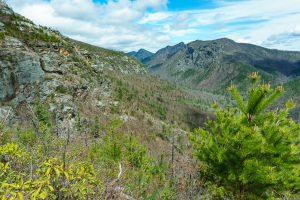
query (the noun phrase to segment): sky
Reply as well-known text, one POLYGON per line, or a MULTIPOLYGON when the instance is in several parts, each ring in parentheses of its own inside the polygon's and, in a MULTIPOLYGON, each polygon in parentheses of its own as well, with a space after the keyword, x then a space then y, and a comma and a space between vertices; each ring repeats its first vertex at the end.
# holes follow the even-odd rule
POLYGON ((9 5, 17 12, 30 19, 37 24, 50 27, 59 31, 68 37, 106 48, 128 52, 142 48, 155 52, 159 49, 169 45, 174 45, 180 42, 187 43, 196 40, 211 40, 224 37, 232 39, 237 42, 250 43, 266 47, 275 49, 300 51, 300 0, 6 0, 9 5))

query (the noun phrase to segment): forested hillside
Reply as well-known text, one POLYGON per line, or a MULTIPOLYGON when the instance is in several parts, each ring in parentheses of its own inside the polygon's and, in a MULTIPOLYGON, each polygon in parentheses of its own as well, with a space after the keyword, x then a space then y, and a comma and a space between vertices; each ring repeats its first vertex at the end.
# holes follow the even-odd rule
MULTIPOLYGON (((262 68, 252 67, 238 74, 239 70, 233 70, 236 86, 227 81, 230 77, 223 77, 226 82, 220 86, 208 81, 205 88, 205 79, 222 81, 222 77, 203 75, 201 81, 194 86, 174 84, 174 80, 180 83, 189 83, 188 77, 200 76, 199 71, 178 73, 175 79, 160 79, 166 74, 158 72, 162 65, 151 67, 150 71, 155 71, 160 75, 152 75, 141 62, 122 52, 110 50, 71 39, 50 28, 36 25, 31 21, 13 11, 4 1, 0 1, 0 199, 129 199, 166 199, 240 199, 295 198, 299 197, 299 123, 290 118, 290 111, 296 116, 300 113, 293 108, 294 102, 285 100, 293 97, 295 102, 299 101, 298 79, 298 64, 293 61, 298 57, 297 53, 290 57, 289 69, 276 71, 279 66, 272 65, 272 72, 267 72, 262 68), (253 71, 261 71, 261 83, 259 74, 253 71), (284 85, 272 88, 280 82, 284 85), (229 97, 228 88, 233 97, 229 97), (268 81, 274 81, 272 86, 268 81), (279 105, 282 109, 275 109, 279 105), (201 89, 196 88, 202 84, 201 89), (280 101, 275 101, 281 96, 280 101)), ((186 45, 182 43, 175 47, 164 48, 161 59, 181 54, 186 45)), ((143 62, 153 62, 147 58, 159 55, 143 50, 131 54, 143 59, 143 62)), ((215 63, 213 71, 225 76, 220 67, 215 63)), ((224 48, 221 52, 214 50, 218 56, 230 50, 224 48)), ((198 63, 207 61, 201 57, 196 59, 198 63)), ((222 46, 227 46, 227 40, 221 40, 222 46)), ((241 61, 247 58, 247 51, 241 61)), ((174 61, 174 70, 178 64, 174 61)), ((231 66, 229 60, 225 65, 231 66)), ((195 55, 191 53, 185 56, 195 55)))
POLYGON ((88 198, 103 199, 172 199, 195 194, 193 190, 202 184, 189 178, 198 176, 195 162, 187 147, 187 130, 201 125, 208 115, 199 109, 185 104, 183 100, 191 97, 173 85, 150 75, 140 63, 123 53, 97 47, 70 39, 51 29, 39 26, 11 10, 5 3, 1 0, 0 19, 1 23, 0 54, 0 83, 1 157, 1 183, 0 196, 4 198, 47 199, 84 199, 88 198))
MULTIPOLYGON (((249 86, 247 80, 247 76, 252 72, 259 71, 265 82, 270 82, 274 85, 285 84, 288 94, 282 97, 283 101, 293 98, 300 105, 298 89, 294 89, 297 85, 300 69, 300 52, 292 51, 284 51, 269 49, 250 44, 238 43, 226 38, 209 41, 194 41, 187 44, 182 43, 172 46, 168 46, 159 50, 154 54, 141 58, 137 55, 132 55, 141 61, 148 68, 151 73, 159 75, 163 79, 168 80, 183 88, 193 94, 198 93, 204 98, 210 99, 214 95, 221 95, 220 102, 227 96, 227 89, 232 83, 237 85, 244 93, 249 86)), ((294 113, 295 118, 299 116, 295 113, 299 111, 299 105, 294 113)))

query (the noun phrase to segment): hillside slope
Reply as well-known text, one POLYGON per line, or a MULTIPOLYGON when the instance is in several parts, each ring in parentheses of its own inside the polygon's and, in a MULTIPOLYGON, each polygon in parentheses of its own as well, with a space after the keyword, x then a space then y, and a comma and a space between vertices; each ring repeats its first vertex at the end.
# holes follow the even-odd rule
MULTIPOLYGON (((185 103, 185 99, 193 98, 173 85, 147 73, 144 67, 136 60, 123 53, 97 47, 67 38, 54 30, 36 25, 29 20, 14 12, 1 0, 0 3, 0 142, 18 142, 33 157, 37 159, 33 161, 33 168, 46 157, 56 157, 63 158, 66 163, 72 164, 85 161, 91 162, 96 169, 96 174, 103 184, 103 188, 107 189, 116 178, 121 162, 123 170, 122 176, 113 188, 121 188, 125 192, 136 199, 159 198, 166 195, 176 199, 181 199, 185 196, 192 195, 191 191, 200 186, 198 181, 192 181, 189 177, 198 176, 194 161, 191 157, 185 130, 200 126, 208 115, 197 108, 185 103), (109 153, 103 153, 111 142, 125 149, 130 145, 129 155, 124 149, 121 157, 111 159, 109 153), (107 141, 109 134, 117 134, 116 139, 107 141), (3 123, 7 128, 2 128, 3 123)), ((119 195, 119 191, 113 191, 114 195, 119 195)), ((193 191, 194 196, 201 191, 193 191)), ((107 191, 100 195, 109 195, 107 191)), ((25 163, 27 167, 31 163, 25 163)))

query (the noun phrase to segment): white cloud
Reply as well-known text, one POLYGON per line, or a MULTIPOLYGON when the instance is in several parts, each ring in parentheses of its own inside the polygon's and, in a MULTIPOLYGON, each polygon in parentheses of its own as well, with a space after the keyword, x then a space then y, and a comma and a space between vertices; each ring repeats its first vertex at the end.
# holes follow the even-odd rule
POLYGON ((158 12, 156 13, 149 13, 144 16, 139 22, 140 24, 153 23, 165 20, 172 15, 168 14, 170 13, 164 12, 158 12))
POLYGON ((52 0, 48 1, 44 0, 8 0, 8 3, 18 12, 24 15, 39 24, 52 27, 60 31, 67 36, 107 48, 112 48, 125 51, 135 50, 143 48, 154 51, 167 45, 178 43, 182 41, 187 42, 198 39, 202 40, 223 37, 228 37, 241 42, 248 42, 272 48, 278 48, 290 50, 300 50, 299 44, 300 38, 290 33, 300 29, 300 13, 299 0, 290 0, 286 1, 278 0, 256 0, 238 1, 214 0, 219 3, 217 7, 212 9, 199 9, 176 11, 171 11, 167 9, 167 0, 110 0, 105 4, 95 3, 91 0, 52 0), (289 40, 281 39, 279 43, 274 43, 276 37, 282 38, 282 35, 289 35, 289 40))
POLYGON ((8 0, 8 2, 16 11, 32 20, 38 24, 51 27, 60 31, 67 36, 103 47, 127 51, 144 47, 150 50, 155 50, 171 42, 169 36, 160 36, 160 32, 138 25, 137 21, 143 17, 148 9, 160 11, 166 8, 167 2, 166 0, 152 0, 136 1, 126 0, 114 1, 110 0, 107 4, 96 4, 91 0, 53 0, 49 1, 37 0, 26 1, 26 2, 19 0, 8 0))
POLYGON ((58 16, 82 20, 93 20, 98 15, 97 11, 97 7, 92 1, 86 0, 63 0, 65 1, 59 0, 52 0, 51 3, 51 7, 55 10, 55 14, 58 16))
POLYGON ((277 48, 279 47, 283 49, 298 50, 299 50, 300 44, 300 28, 299 30, 297 26, 295 29, 290 31, 272 35, 266 39, 263 43, 263 45, 268 46, 271 48, 277 48))
MULTIPOLYGON (((300 13, 299 0, 291 0, 287 1, 275 0, 249 0, 247 1, 236 1, 232 2, 220 1, 219 7, 212 9, 207 9, 173 12, 167 12, 168 18, 160 17, 153 17, 155 20, 145 20, 146 22, 154 24, 161 24, 165 34, 169 34, 176 37, 179 43, 180 37, 191 34, 191 37, 183 37, 187 40, 206 39, 212 39, 220 37, 228 37, 240 42, 248 42, 272 48, 276 48, 290 50, 300 50, 299 44, 300 39, 295 37, 292 44, 288 40, 285 45, 279 44, 278 45, 265 42, 271 36, 283 33, 300 27, 300 13), (178 34, 182 29, 184 34, 178 34), (195 36, 201 36, 204 38, 195 38, 195 36)), ((164 13, 160 13, 159 16, 164 16, 164 13)))

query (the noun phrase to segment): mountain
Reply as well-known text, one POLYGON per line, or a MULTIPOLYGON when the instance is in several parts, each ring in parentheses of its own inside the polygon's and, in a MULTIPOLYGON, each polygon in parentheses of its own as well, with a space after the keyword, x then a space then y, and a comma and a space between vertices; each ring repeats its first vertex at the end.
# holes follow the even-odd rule
POLYGON ((189 131, 204 125, 208 116, 214 118, 208 108, 215 101, 228 103, 223 90, 231 79, 240 86, 248 84, 243 80, 251 70, 259 70, 266 80, 274 80, 287 88, 286 98, 299 98, 298 52, 278 52, 276 58, 274 51, 250 45, 236 43, 226 39, 214 41, 198 41, 188 44, 181 43, 160 50, 154 54, 145 50, 132 53, 149 67, 150 72, 156 73, 167 80, 154 76, 136 59, 124 53, 95 46, 71 39, 50 28, 36 25, 31 21, 13 11, 4 1, 0 0, 0 165, 4 176, 0 176, 0 196, 5 199, 195 199, 214 199, 212 192, 224 193, 223 190, 207 188, 204 175, 199 173, 199 164, 192 155, 192 147, 188 139, 189 131), (259 61, 262 54, 265 59, 262 65, 252 65, 254 61, 259 61), (282 69, 278 60, 287 65, 287 69, 282 69), (201 75, 198 83, 194 81, 201 75), (270 69, 266 63, 272 64, 270 69))
MULTIPOLYGON (((136 199, 160 199, 169 194, 178 199, 191 198, 193 188, 201 187, 198 182, 189 178, 198 176, 196 165, 190 153, 186 131, 201 126, 208 115, 196 106, 186 103, 194 97, 170 83, 148 73, 140 62, 124 53, 101 48, 65 37, 57 31, 46 27, 36 25, 31 21, 13 11, 1 0, 0 7, 0 145, 12 143, 17 143, 30 157, 22 158, 23 167, 14 167, 21 172, 23 181, 28 180, 24 177, 31 173, 47 158, 63 159, 64 166, 75 166, 79 163, 86 162, 94 166, 97 178, 101 183, 102 193, 92 199, 112 199, 104 195, 112 195, 116 199, 125 199, 125 193, 136 199), (120 178, 118 172, 122 168, 120 178)), ((141 50, 136 54, 142 56, 151 53, 141 50)), ((44 199, 51 191, 41 193, 44 199)), ((88 187, 87 191, 93 190, 88 187)), ((33 176, 30 180, 37 178, 33 176)))
POLYGON ((262 75, 264 80, 279 83, 288 79, 293 76, 300 74, 300 52, 281 51, 268 49, 254 45, 241 43, 237 43, 229 39, 224 38, 210 41, 195 41, 187 44, 181 43, 174 46, 168 46, 158 51, 153 55, 146 58, 143 62, 152 73, 157 74, 163 78, 194 89, 204 89, 209 91, 222 93, 232 82, 241 86, 245 84, 246 76, 253 71, 259 71, 262 75))
MULTIPOLYGON (((239 43, 226 38, 216 40, 204 41, 197 40, 187 44, 182 43, 172 46, 168 46, 159 50, 154 54, 142 60, 142 63, 147 67, 150 72, 159 76, 176 84, 191 94, 197 94, 196 99, 201 99, 201 105, 209 99, 214 99, 221 103, 226 99, 227 89, 232 83, 238 86, 241 90, 246 90, 249 83, 247 77, 251 72, 257 71, 261 74, 262 78, 265 82, 270 82, 275 85, 282 84, 286 85, 287 94, 279 101, 278 105, 290 98, 295 99, 298 104, 298 108, 293 112, 296 119, 300 110, 299 91, 290 88, 297 87, 298 77, 300 74, 300 52, 292 51, 283 51, 265 48, 251 44, 239 43), (214 95, 221 95, 219 97, 214 95)), ((192 99, 193 105, 197 104, 192 99)))
POLYGON ((145 59, 153 55, 153 53, 144 49, 139 49, 141 50, 136 51, 138 52, 134 51, 127 53, 128 55, 134 57, 140 61, 143 62, 144 60, 145 59))

